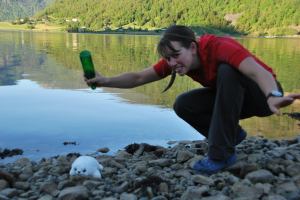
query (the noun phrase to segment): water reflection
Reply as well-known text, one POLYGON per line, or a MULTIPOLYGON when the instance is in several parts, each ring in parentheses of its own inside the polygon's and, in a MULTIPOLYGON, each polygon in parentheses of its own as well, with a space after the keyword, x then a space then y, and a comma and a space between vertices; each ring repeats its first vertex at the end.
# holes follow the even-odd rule
MULTIPOLYGON (((123 131, 127 134, 132 134, 132 138, 146 139, 150 134, 152 140, 162 140, 161 135, 173 135, 164 138, 177 139, 199 138, 195 131, 178 119, 170 109, 176 96, 183 92, 200 86, 186 77, 178 77, 173 87, 165 94, 160 94, 167 83, 168 79, 155 83, 129 90, 125 90, 104 88, 97 92, 90 91, 83 81, 81 68, 78 56, 81 50, 88 49, 92 52, 95 65, 98 71, 106 75, 111 76, 127 71, 137 71, 153 64, 158 58, 155 47, 160 36, 107 35, 85 34, 51 33, 17 32, 0 32, 0 99, 6 109, 1 108, 1 113, 5 113, 0 119, 4 123, 0 124, 1 137, 5 133, 13 139, 17 127, 20 134, 27 135, 37 133, 36 137, 48 135, 54 140, 67 133, 63 131, 57 131, 57 127, 64 126, 63 130, 71 127, 77 130, 85 130, 78 127, 82 118, 92 118, 93 124, 99 123, 98 118, 104 114, 107 120, 100 119, 101 124, 107 123, 106 134, 101 131, 101 136, 113 139, 110 135, 116 136, 120 140, 115 134, 123 131), (101 105, 103 98, 108 102, 114 102, 114 105, 107 105, 94 113, 94 108, 101 105), (148 116, 147 123, 134 123, 140 115, 148 116), (114 126, 109 116, 117 116, 122 125, 114 126), (114 108, 122 105, 126 103, 127 108, 121 112, 114 108), (36 91, 40 91, 39 100, 33 98, 36 91), (71 102, 75 104, 72 109, 67 107, 71 102), (64 94, 69 94, 72 93, 72 98, 67 98, 64 94), (7 122, 14 122, 21 125, 16 126, 7 122), (137 114, 133 111, 137 109, 141 109, 137 114), (92 107, 86 107, 89 103, 91 102, 92 107), (46 97, 52 100, 44 101, 46 97), (72 113, 62 118, 68 112, 72 113), (141 133, 144 137, 136 136, 141 133), (55 101, 59 99, 60 105, 55 101), (28 106, 29 101, 33 106, 28 106), (25 97, 26 101, 20 101, 25 97), (156 114, 147 114, 151 112, 156 114), (167 123, 171 124, 165 127, 167 123), (81 104, 85 102, 85 106, 81 104)), ((300 56, 300 39, 278 39, 240 38, 239 40, 253 52, 274 68, 286 92, 300 92, 300 56)), ((299 132, 295 121, 285 116, 263 118, 253 118, 242 122, 243 126, 252 134, 262 134, 270 138, 283 137, 290 137, 298 134, 299 132)), ((300 108, 299 103, 284 110, 287 112, 299 112, 300 108)), ((12 146, 16 143, 11 139, 6 144, 10 142, 12 146)), ((74 133, 70 132, 66 134, 71 138, 74 133)), ((83 136, 85 138, 94 134, 90 133, 83 136)), ((99 129, 96 124, 92 130, 99 129)), ((0 143, 0 147, 5 145, 0 143)))
POLYGON ((19 148, 24 149, 26 156, 35 159, 47 156, 53 156, 58 154, 71 152, 92 153, 101 147, 109 147, 113 153, 131 143, 136 142, 146 142, 165 146, 169 140, 197 139, 201 139, 200 135, 196 133, 193 129, 178 119, 170 109, 163 109, 158 106, 153 106, 137 104, 133 104, 119 97, 114 93, 109 93, 99 89, 92 91, 89 89, 65 90, 59 89, 47 89, 30 80, 23 79, 18 81, 17 86, 4 86, 0 87, 1 110, 0 121, 1 121, 0 128, 1 137, 0 144, 0 148, 19 148), (75 141, 80 144, 77 146, 63 146, 64 141, 75 141))

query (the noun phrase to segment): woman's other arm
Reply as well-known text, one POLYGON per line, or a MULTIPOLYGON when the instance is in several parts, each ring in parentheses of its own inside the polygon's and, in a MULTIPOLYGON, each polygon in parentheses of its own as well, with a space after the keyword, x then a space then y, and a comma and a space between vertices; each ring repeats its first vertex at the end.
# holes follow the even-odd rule
MULTIPOLYGON (((266 96, 274 90, 278 90, 277 85, 275 79, 271 73, 265 69, 251 57, 246 57, 240 64, 238 68, 240 72, 255 81, 259 86, 263 92, 266 96)), ((274 113, 279 114, 279 108, 287 106, 293 103, 296 99, 300 99, 300 94, 291 94, 286 96, 280 97, 272 97, 268 98, 267 102, 271 111, 274 113)))

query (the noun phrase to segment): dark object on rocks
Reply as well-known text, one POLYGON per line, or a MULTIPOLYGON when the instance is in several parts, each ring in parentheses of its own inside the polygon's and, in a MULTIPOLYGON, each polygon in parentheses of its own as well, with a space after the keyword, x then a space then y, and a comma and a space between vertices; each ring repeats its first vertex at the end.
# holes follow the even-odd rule
POLYGON ((133 144, 131 144, 125 147, 126 152, 130 154, 133 154, 139 149, 140 145, 135 143, 133 144))
POLYGON ((142 145, 144 145, 144 151, 146 152, 150 152, 155 151, 160 147, 156 146, 143 143, 142 145))
POLYGON ((132 154, 133 154, 142 147, 143 147, 143 151, 147 152, 151 152, 156 150, 159 148, 156 146, 150 145, 145 143, 139 144, 133 143, 135 144, 131 144, 125 147, 126 152, 132 154))
POLYGON ((298 112, 294 112, 290 113, 284 113, 282 114, 287 115, 292 118, 300 121, 300 113, 298 112))
POLYGON ((73 157, 78 157, 82 155, 79 153, 70 153, 68 154, 67 155, 68 158, 75 156, 73 157))
POLYGON ((62 143, 64 144, 62 145, 66 145, 64 146, 69 145, 78 145, 78 143, 74 141, 70 142, 71 141, 66 141, 62 143))
POLYGON ((153 152, 155 156, 156 155, 158 157, 162 157, 163 154, 167 152, 166 151, 164 148, 159 148, 153 152))
POLYGON ((103 153, 107 153, 111 150, 109 148, 105 147, 101 148, 100 148, 96 151, 103 153))
POLYGON ((144 143, 139 144, 133 143, 135 144, 131 144, 125 147, 126 152, 132 154, 133 155, 139 156, 143 155, 144 152, 150 152, 157 156, 157 157, 161 157, 165 152, 165 149, 163 147, 151 145, 144 143))
POLYGON ((17 155, 21 155, 23 154, 23 150, 16 148, 15 149, 9 150, 10 149, 5 149, 2 151, 0 151, 0 158, 3 159, 7 157, 11 157, 17 155))

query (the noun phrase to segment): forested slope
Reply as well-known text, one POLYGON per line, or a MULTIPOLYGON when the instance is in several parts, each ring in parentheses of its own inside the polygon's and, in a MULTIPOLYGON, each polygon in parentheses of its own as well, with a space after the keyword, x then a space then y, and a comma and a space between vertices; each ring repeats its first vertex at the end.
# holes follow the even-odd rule
POLYGON ((270 35, 275 34, 279 35, 286 34, 291 35, 300 33, 300 0, 226 0, 222 1, 218 0, 124 0, 54 0, 56 1, 36 16, 39 18, 45 18, 60 24, 67 24, 66 19, 78 19, 77 25, 86 27, 90 30, 94 31, 106 29, 127 28, 141 29, 145 30, 163 28, 175 23, 196 27, 203 27, 207 30, 220 30, 224 32, 237 32, 249 34, 266 35, 270 35))
POLYGON ((33 15, 38 11, 45 8, 49 3, 53 2, 53 0, 0 0, 0 21, 10 21, 15 20, 19 18, 23 18, 32 16, 33 15))

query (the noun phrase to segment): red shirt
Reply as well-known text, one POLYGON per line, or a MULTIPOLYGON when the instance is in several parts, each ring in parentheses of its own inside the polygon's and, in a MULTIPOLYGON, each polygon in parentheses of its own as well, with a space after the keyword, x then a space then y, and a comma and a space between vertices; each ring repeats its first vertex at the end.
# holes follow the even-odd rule
MULTIPOLYGON (((209 34, 205 34, 199 38, 198 43, 198 55, 200 59, 200 63, 203 70, 203 75, 200 74, 200 70, 193 70, 188 72, 187 75, 197 82, 201 84, 206 87, 215 87, 216 82, 217 70, 218 65, 222 63, 226 63, 235 68, 238 68, 240 64, 244 59, 248 57, 252 57, 261 65, 268 71, 272 73, 274 77, 276 77, 272 69, 252 54, 240 44, 232 38, 228 37, 218 37, 214 35, 209 34)), ((162 58, 153 66, 155 71, 159 76, 163 78, 171 74, 171 68, 168 64, 166 60, 162 58)))

